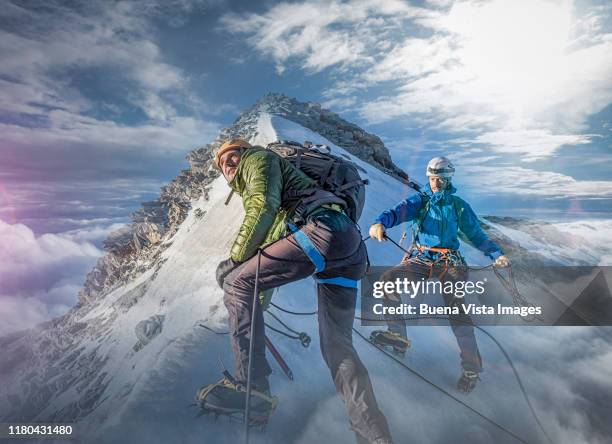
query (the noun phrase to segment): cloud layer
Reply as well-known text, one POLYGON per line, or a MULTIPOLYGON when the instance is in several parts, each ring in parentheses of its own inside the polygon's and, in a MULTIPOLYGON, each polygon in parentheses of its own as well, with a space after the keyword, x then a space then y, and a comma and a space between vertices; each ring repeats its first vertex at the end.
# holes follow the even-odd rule
POLYGON ((0 220, 0 307, 0 336, 13 331, 28 328, 50 318, 64 313, 76 303, 77 296, 87 273, 103 252, 91 243, 105 237, 109 231, 117 227, 116 223, 107 227, 97 226, 60 235, 54 234, 45 234, 37 237, 30 228, 22 224, 9 224, 0 220))

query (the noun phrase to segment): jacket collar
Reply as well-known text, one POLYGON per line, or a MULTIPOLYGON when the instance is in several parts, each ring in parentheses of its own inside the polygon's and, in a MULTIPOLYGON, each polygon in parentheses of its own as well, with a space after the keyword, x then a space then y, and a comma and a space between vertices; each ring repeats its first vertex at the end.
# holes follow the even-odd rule
POLYGON ((255 146, 251 148, 244 151, 241 158, 236 174, 232 180, 228 185, 231 189, 241 195, 245 187, 245 184, 242 176, 243 174, 243 169, 245 165, 245 160, 258 150, 263 148, 255 146))
POLYGON ((450 195, 455 194, 457 190, 451 182, 446 189, 440 192, 435 193, 431 191, 429 184, 428 183, 424 193, 429 199, 431 204, 437 204, 446 200, 450 195))

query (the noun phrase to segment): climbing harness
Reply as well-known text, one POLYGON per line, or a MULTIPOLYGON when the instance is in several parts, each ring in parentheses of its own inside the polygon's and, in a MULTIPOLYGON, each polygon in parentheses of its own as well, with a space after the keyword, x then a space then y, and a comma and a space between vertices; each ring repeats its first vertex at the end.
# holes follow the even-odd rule
MULTIPOLYGON (((300 247, 310 260, 315 267, 315 273, 322 272, 326 267, 326 260, 322 254, 318 250, 314 244, 306 234, 294 224, 288 223, 287 225, 293 234, 295 239, 300 247)), ((319 278, 315 277, 315 281, 320 284, 332 284, 344 287, 353 288, 358 288, 358 281, 350 278, 338 276, 340 277, 324 278, 319 278)))
POLYGON ((428 280, 432 278, 435 269, 442 268, 441 272, 438 276, 439 280, 443 278, 450 268, 462 267, 467 268, 464 260, 459 251, 447 248, 429 247, 414 244, 402 260, 402 264, 407 263, 408 260, 415 261, 429 268, 428 280), (437 257, 433 260, 428 260, 425 256, 427 252, 436 253, 437 257))
MULTIPOLYGON (((511 265, 506 266, 508 277, 503 276, 499 268, 494 264, 478 267, 468 266, 458 250, 454 250, 436 247, 412 246, 411 250, 406 249, 385 234, 385 238, 405 253, 404 259, 409 258, 422 265, 430 267, 429 278, 431 278, 435 266, 444 263, 444 268, 439 276, 440 280, 451 267, 464 267, 466 271, 482 271, 491 269, 503 287, 511 296, 516 305, 528 307, 534 307, 533 303, 522 296, 517 287, 511 265), (426 260, 418 256, 426 251, 430 251, 441 255, 433 261, 426 260), (418 249, 415 256, 414 253, 414 248, 418 249)), ((525 322, 532 322, 536 319, 543 321, 542 315, 535 314, 530 316, 520 317, 525 322)), ((364 241, 370 238, 369 235, 364 241)))

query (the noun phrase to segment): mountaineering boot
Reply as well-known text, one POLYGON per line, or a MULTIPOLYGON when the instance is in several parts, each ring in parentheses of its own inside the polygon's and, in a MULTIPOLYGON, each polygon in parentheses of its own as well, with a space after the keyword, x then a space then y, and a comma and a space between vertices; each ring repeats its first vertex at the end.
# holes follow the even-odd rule
POLYGON ((464 369, 457 383, 457 389, 462 392, 466 393, 470 393, 474 389, 476 384, 479 379, 480 381, 479 375, 477 372, 466 370, 464 369))
MULTIPOLYGON (((216 415, 224 415, 238 418, 242 415, 244 415, 246 402, 246 384, 238 382, 226 372, 223 379, 216 383, 200 388, 196 394, 196 403, 203 411, 203 413, 212 413, 216 415)), ((255 426, 263 426, 267 424, 269 417, 276 406, 278 402, 277 398, 270 395, 269 386, 266 378, 260 380, 256 380, 252 382, 250 411, 249 416, 249 424, 255 426)))
POLYGON ((371 333, 370 337, 370 341, 376 345, 383 348, 390 347, 394 353, 404 356, 406 351, 411 345, 411 341, 401 336, 400 334, 389 331, 376 330, 371 333))

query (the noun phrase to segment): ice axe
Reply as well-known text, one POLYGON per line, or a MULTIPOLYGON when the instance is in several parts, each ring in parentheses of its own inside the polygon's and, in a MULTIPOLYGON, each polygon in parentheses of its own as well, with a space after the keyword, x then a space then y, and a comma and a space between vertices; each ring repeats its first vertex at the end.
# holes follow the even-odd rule
POLYGON ((265 344, 283 371, 286 376, 293 382, 294 378, 292 371, 286 362, 282 357, 279 352, 266 335, 265 338, 265 344))

